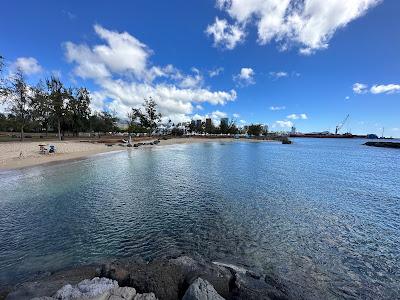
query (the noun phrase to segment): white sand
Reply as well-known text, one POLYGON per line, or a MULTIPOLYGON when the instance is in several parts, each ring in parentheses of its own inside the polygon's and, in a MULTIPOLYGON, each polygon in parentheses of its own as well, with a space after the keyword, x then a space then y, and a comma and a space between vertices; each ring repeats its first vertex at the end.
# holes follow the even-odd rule
MULTIPOLYGON (((115 145, 111 147, 106 146, 105 144, 73 141, 67 141, 63 142, 57 141, 46 141, 46 144, 51 144, 56 146, 56 153, 44 155, 39 153, 39 147, 40 141, 34 142, 8 142, 0 143, 0 169, 6 170, 27 167, 51 162, 82 158, 96 154, 113 151, 125 151, 126 148, 115 145)), ((189 143, 208 142, 218 142, 222 141, 226 142, 234 140, 229 138, 215 138, 211 139, 203 138, 173 138, 175 139, 162 140, 158 146, 189 143)), ((145 141, 149 142, 150 140, 145 141)))
POLYGON ((55 145, 57 153, 44 155, 39 153, 39 146, 40 142, 20 142, 0 143, 0 169, 13 169, 36 165, 51 162, 78 158, 100 153, 123 149, 117 146, 108 147, 104 144, 96 144, 71 141, 61 142, 55 141, 45 143, 55 145))

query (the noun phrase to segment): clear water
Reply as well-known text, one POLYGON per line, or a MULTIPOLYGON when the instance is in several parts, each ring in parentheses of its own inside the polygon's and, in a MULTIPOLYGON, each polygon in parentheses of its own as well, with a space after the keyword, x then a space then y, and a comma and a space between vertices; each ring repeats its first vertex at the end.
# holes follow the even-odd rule
POLYGON ((0 282, 5 283, 24 279, 39 271, 52 270, 76 264, 96 262, 108 257, 137 257, 148 259, 175 252, 198 253, 210 259, 240 264, 281 276, 287 283, 303 290, 310 299, 344 298, 349 299, 394 299, 400 296, 400 150, 361 146, 363 140, 333 139, 297 139, 293 145, 242 142, 224 143, 206 143, 158 147, 101 155, 84 160, 49 166, 0 173, 0 282))

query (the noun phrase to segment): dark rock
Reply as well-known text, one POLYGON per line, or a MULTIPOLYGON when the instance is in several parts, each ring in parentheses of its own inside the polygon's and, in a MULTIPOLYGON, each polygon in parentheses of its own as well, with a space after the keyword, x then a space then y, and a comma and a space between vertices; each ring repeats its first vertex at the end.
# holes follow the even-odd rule
POLYGON ((246 275, 258 280, 258 279, 262 278, 260 277, 262 276, 252 271, 248 270, 246 270, 246 275))
POLYGON ((140 293, 145 293, 154 292, 157 298, 162 299, 180 299, 184 294, 189 286, 199 277, 201 277, 211 283, 221 296, 226 297, 229 295, 229 283, 232 277, 231 272, 225 268, 204 262, 200 259, 196 260, 186 256, 167 259, 159 259, 149 262, 133 262, 129 261, 123 262, 116 262, 105 265, 102 269, 101 276, 105 276, 118 281, 120 285, 125 285, 133 287, 140 293), (121 273, 124 276, 116 276, 121 273))
POLYGON ((102 266, 99 276, 102 277, 106 277, 115 280, 119 283, 120 286, 124 286, 129 284, 130 280, 130 275, 128 270, 119 262, 111 262, 102 266))
POLYGON ((250 276, 245 275, 247 274, 236 273, 234 280, 231 287, 232 297, 231 299, 246 299, 250 300, 263 299, 270 300, 268 299, 280 300, 284 300, 289 299, 287 295, 283 292, 279 290, 274 286, 267 283, 262 279, 256 279, 250 276))

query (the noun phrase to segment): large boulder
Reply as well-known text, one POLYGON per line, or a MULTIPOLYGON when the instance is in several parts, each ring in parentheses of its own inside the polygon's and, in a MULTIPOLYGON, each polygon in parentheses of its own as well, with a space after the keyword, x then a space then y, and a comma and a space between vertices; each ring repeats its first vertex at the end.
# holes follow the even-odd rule
POLYGON ((109 299, 109 300, 118 299, 131 300, 135 299, 135 296, 137 296, 136 291, 134 288, 130 287, 120 287, 118 288, 114 288, 114 289, 110 291, 111 295, 109 299))
POLYGON ((110 291, 119 287, 117 281, 106 278, 100 278, 96 277, 92 279, 87 279, 82 281, 75 286, 68 284, 66 285, 56 292, 54 298, 62 300, 86 299, 107 300, 111 294, 110 291))
POLYGON ((182 300, 224 300, 224 298, 220 296, 214 288, 208 281, 204 280, 201 278, 197 278, 189 287, 186 292, 182 300))

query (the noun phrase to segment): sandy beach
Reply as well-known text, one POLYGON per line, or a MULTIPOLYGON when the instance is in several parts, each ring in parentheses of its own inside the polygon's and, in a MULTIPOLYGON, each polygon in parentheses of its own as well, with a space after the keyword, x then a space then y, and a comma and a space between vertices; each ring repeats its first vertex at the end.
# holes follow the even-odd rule
MULTIPOLYGON (((56 146, 56 154, 39 154, 39 141, 34 142, 8 142, 0 143, 0 170, 8 170, 17 169, 54 162, 74 159, 78 159, 101 153, 116 151, 125 151, 133 148, 127 148, 116 145, 110 147, 103 143, 98 143, 74 141, 46 141, 46 144, 51 144, 56 146)), ((226 142, 233 141, 233 139, 227 138, 214 138, 210 139, 206 138, 173 138, 166 140, 161 140, 160 144, 156 147, 167 145, 206 142, 215 142, 222 141, 226 142)), ((148 142, 152 140, 145 140, 148 142)))

